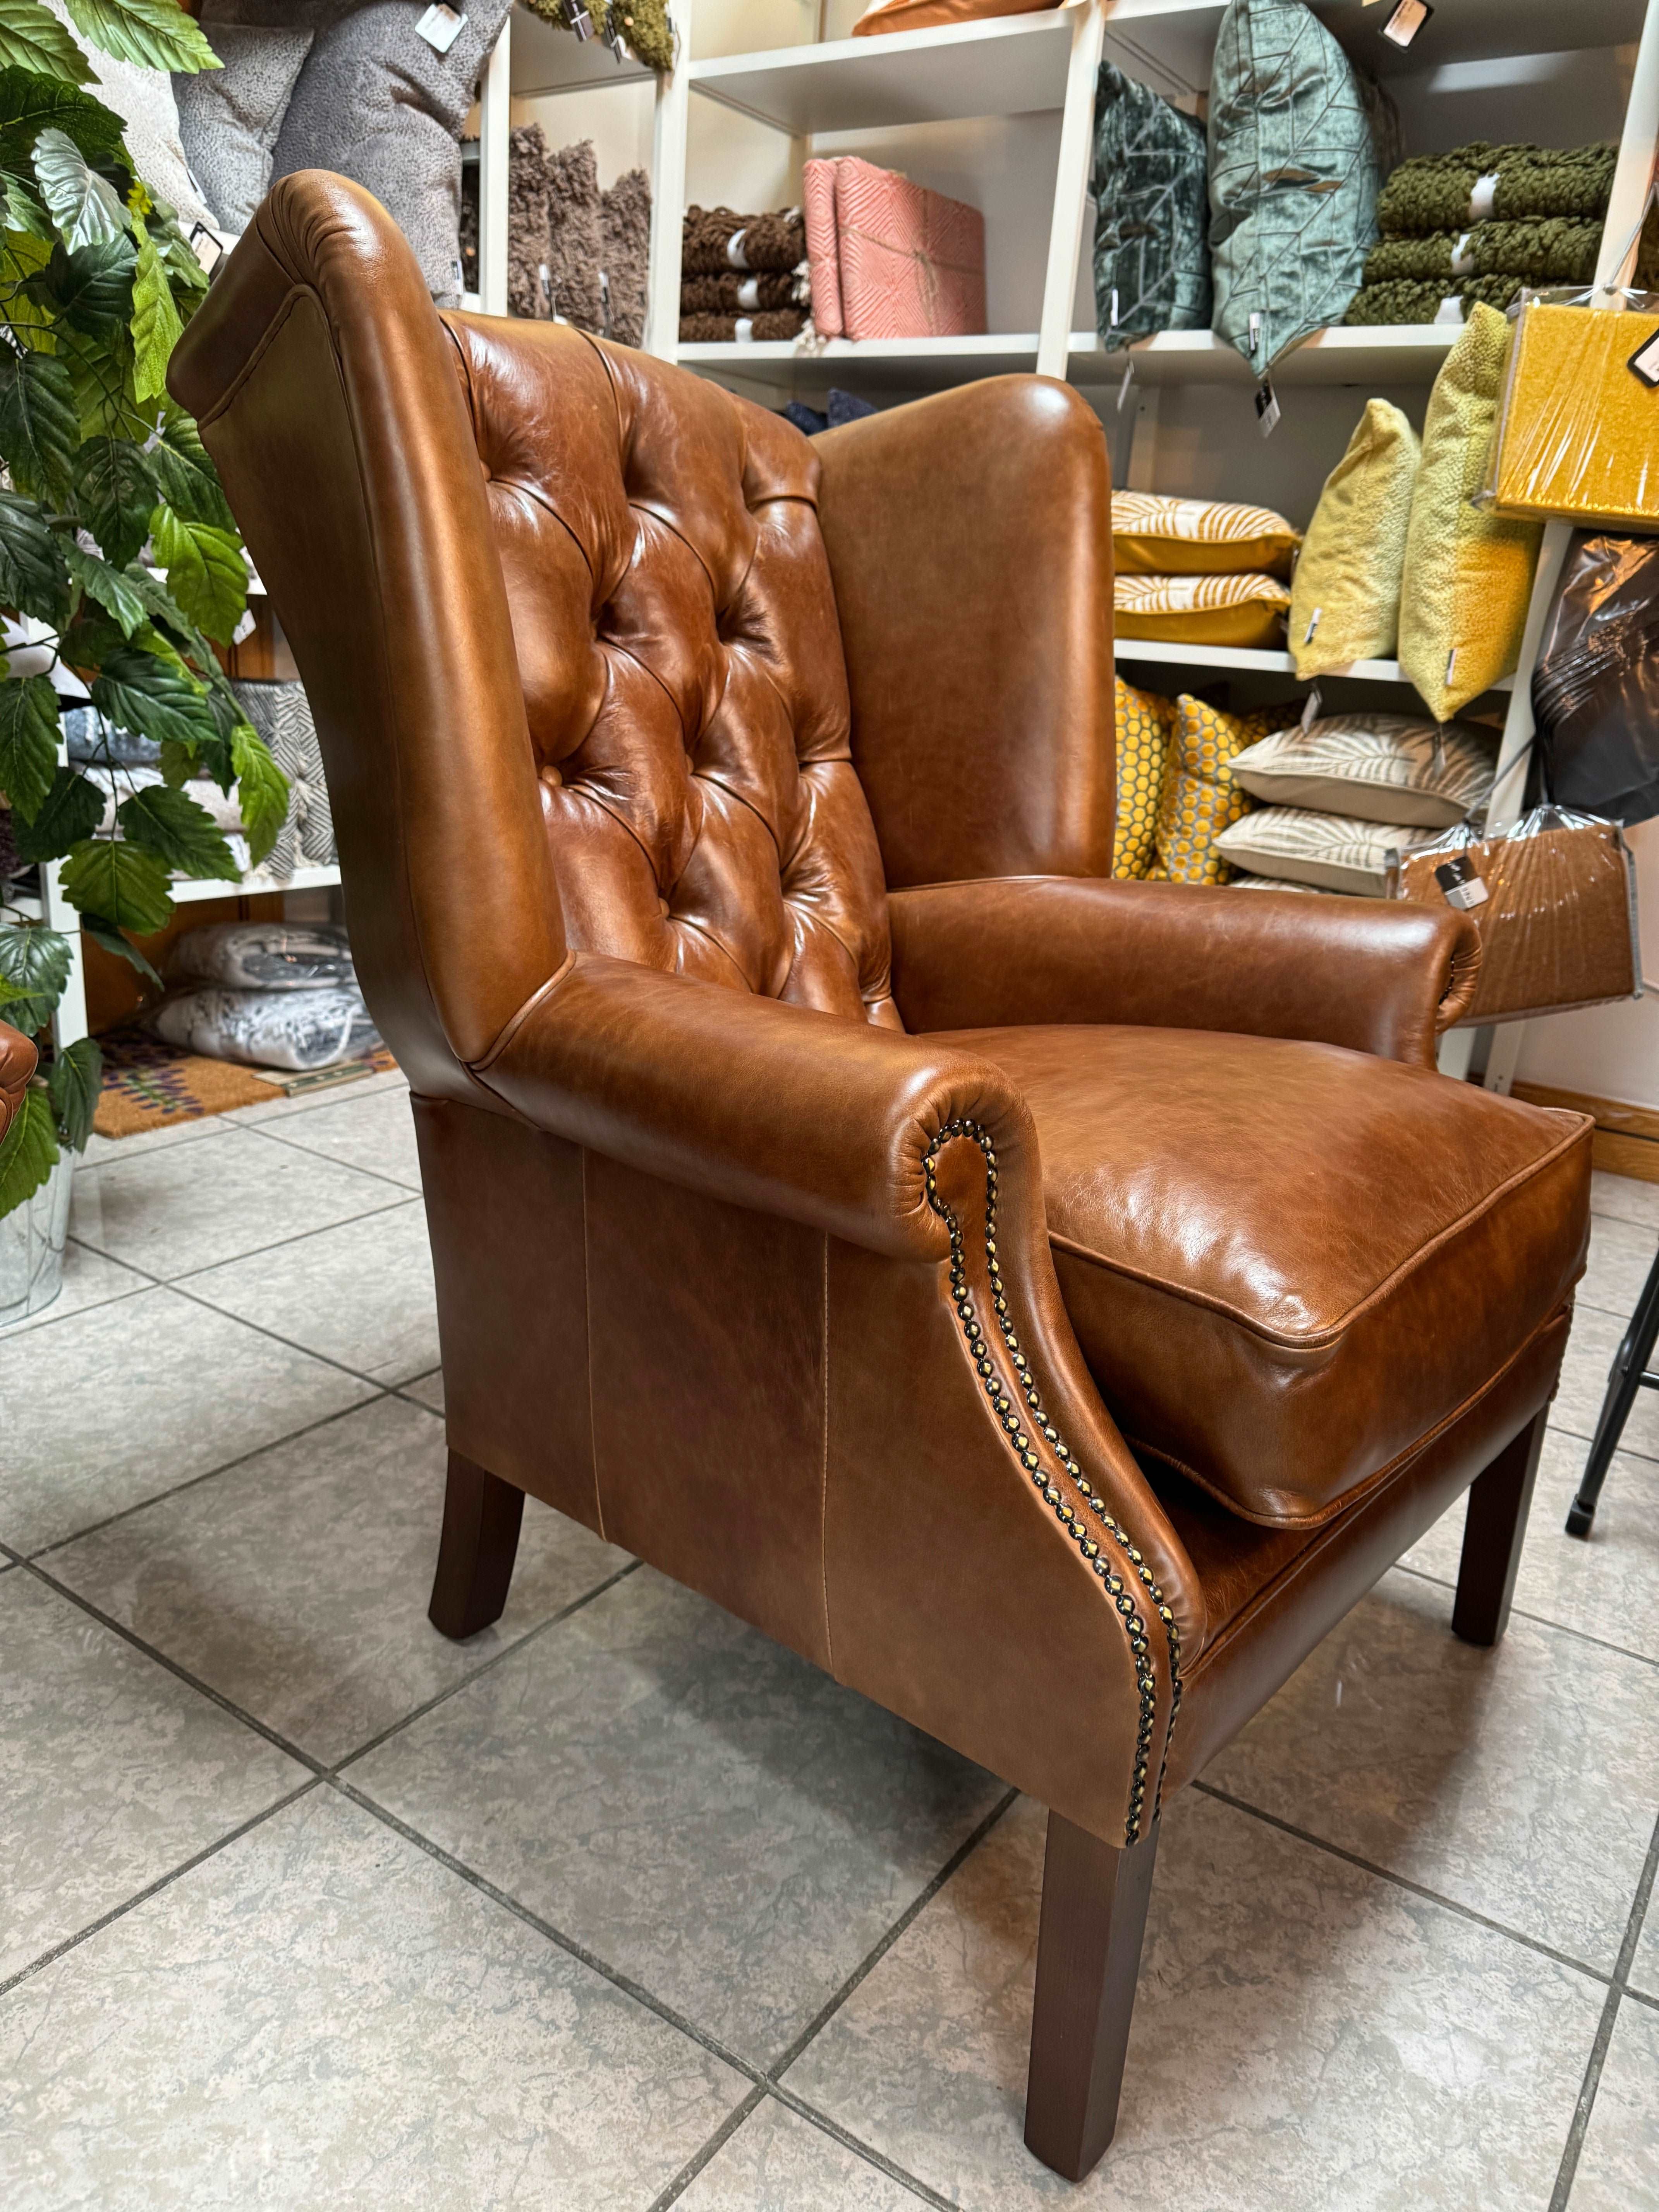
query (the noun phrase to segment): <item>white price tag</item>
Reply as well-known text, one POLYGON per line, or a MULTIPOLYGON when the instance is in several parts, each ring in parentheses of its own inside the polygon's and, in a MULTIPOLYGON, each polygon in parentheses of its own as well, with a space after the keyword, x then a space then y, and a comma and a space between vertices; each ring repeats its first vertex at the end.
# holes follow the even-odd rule
POLYGON ((466 21, 465 14, 434 0, 434 3, 428 8, 416 26, 417 34, 440 54, 447 54, 456 40, 466 21))
POLYGON ((1254 397, 1260 432, 1263 438, 1270 436, 1280 419, 1280 409, 1270 379, 1264 379, 1254 397))

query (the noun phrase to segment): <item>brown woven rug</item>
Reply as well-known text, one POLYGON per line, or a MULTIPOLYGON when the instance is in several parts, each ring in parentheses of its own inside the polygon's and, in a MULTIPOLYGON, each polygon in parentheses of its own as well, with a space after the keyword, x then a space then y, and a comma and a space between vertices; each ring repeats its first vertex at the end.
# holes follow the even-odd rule
MULTIPOLYGON (((122 1027, 99 1037, 104 1055, 103 1088, 94 1117, 96 1133, 117 1139, 285 1096, 287 1085, 264 1078, 246 1066, 190 1054, 170 1046, 140 1029, 122 1027)), ((396 1067, 391 1054, 383 1048, 350 1066, 376 1073, 396 1067)))

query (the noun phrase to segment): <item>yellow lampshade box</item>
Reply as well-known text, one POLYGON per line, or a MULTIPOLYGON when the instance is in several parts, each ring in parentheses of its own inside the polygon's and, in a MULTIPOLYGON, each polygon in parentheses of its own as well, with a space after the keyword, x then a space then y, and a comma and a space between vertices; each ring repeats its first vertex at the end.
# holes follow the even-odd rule
POLYGON ((1649 529, 1659 525, 1659 383, 1650 385, 1631 362, 1642 360, 1649 374, 1659 375, 1659 314, 1528 299, 1519 311, 1511 340, 1509 371, 1486 491, 1501 514, 1649 529))

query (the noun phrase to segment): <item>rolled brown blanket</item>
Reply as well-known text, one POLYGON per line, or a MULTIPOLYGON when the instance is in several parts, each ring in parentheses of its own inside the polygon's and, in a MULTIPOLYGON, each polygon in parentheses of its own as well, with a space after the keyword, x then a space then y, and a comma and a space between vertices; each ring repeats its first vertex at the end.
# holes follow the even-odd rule
POLYGON ((726 343, 738 341, 739 320, 745 324, 748 338, 759 342, 791 340, 799 335, 805 324, 805 313, 797 308, 758 313, 750 317, 726 316, 709 313, 682 314, 679 325, 679 338, 685 343, 726 343))
POLYGON ((682 314, 707 313, 736 315, 805 305, 801 295, 806 281, 790 275, 772 273, 749 275, 730 270, 726 274, 690 276, 683 279, 681 289, 682 314))
POLYGON ((729 270, 791 272, 805 258, 805 228, 800 209, 790 209, 769 214, 744 215, 724 207, 708 210, 691 205, 684 218, 682 276, 722 274, 729 270))

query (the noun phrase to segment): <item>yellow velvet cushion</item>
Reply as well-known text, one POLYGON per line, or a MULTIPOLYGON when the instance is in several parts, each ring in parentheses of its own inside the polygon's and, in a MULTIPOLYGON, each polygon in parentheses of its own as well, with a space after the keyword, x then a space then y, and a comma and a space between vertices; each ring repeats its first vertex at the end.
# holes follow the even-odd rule
POLYGON ((1115 879, 1144 878, 1156 855, 1155 835, 1166 758, 1177 714, 1173 701, 1133 688, 1118 678, 1115 685, 1115 761, 1116 805, 1112 870, 1115 879))
POLYGON ((1446 720, 1516 667, 1541 532, 1538 522, 1503 519, 1470 504, 1485 482, 1510 334, 1504 317, 1493 308, 1478 302, 1436 378, 1428 406, 1407 534, 1401 606, 1399 659, 1436 720, 1446 720))
POLYGON ((1419 438, 1403 412, 1383 399, 1372 398, 1336 467, 1327 478, 1308 531, 1293 581, 1288 623, 1290 647, 1299 677, 1312 678, 1364 659, 1393 659, 1397 650, 1401 577, 1419 455, 1419 438))
POLYGON ((1152 494, 1121 491, 1114 493, 1112 512, 1115 563, 1119 573, 1156 575, 1258 573, 1288 580, 1300 535, 1283 516, 1266 508, 1242 503, 1177 498, 1152 494))
POLYGON ((1659 334, 1659 316, 1531 301, 1522 308, 1514 331, 1514 355, 1495 459, 1492 487, 1498 506, 1506 515, 1570 516, 1576 520, 1651 531, 1659 522, 1659 474, 1652 461, 1659 434, 1659 392, 1629 368, 1632 356, 1659 334))
POLYGON ((1237 716, 1185 695, 1177 699, 1176 724, 1166 762, 1156 834, 1158 860, 1148 876, 1193 883, 1226 883, 1232 872, 1214 848, 1217 837, 1250 811, 1254 802, 1233 778, 1231 763, 1239 753, 1284 726, 1288 710, 1279 706, 1237 716))
POLYGON ((1283 645, 1283 618, 1291 599, 1288 587, 1277 579, 1261 574, 1137 575, 1119 574, 1115 581, 1115 635, 1121 639, 1137 638, 1247 647, 1278 647, 1283 645))

